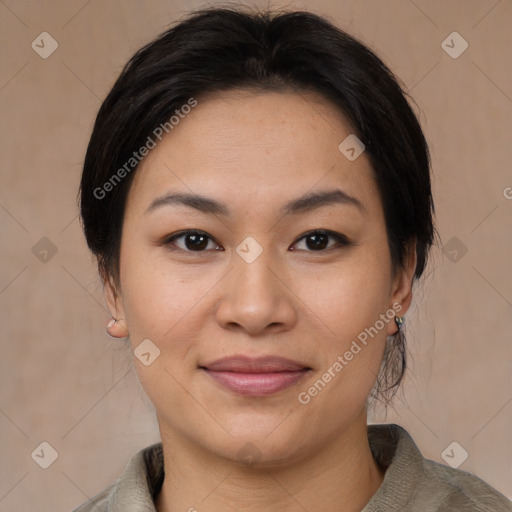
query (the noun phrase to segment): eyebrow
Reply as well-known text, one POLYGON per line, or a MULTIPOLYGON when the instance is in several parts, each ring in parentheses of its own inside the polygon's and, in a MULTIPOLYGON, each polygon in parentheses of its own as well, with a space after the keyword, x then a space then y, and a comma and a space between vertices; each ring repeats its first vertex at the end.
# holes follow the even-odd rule
MULTIPOLYGON (((310 192, 296 199, 290 201, 281 208, 280 213, 283 215, 304 213, 318 208, 335 204, 351 205, 356 207, 363 213, 366 211, 361 201, 338 188, 324 191, 310 192)), ((160 197, 156 198, 144 212, 146 214, 164 206, 183 205, 190 207, 207 214, 221 215, 229 218, 231 214, 227 206, 217 200, 196 194, 183 193, 177 192, 170 192, 160 197)))

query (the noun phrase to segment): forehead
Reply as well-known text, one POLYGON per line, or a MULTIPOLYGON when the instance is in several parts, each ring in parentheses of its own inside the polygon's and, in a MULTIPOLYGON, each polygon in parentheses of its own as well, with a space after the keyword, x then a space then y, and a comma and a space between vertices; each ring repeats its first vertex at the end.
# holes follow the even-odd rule
POLYGON ((365 154, 350 162, 338 147, 352 132, 350 125, 340 111, 322 96, 310 92, 226 91, 197 99, 198 105, 178 123, 150 152, 140 164, 130 190, 127 208, 144 209, 158 196, 170 189, 212 196, 226 203, 237 204, 241 208, 263 208, 268 205, 286 202, 284 198, 294 198, 316 189, 339 187, 366 202, 379 201, 371 167, 365 154))

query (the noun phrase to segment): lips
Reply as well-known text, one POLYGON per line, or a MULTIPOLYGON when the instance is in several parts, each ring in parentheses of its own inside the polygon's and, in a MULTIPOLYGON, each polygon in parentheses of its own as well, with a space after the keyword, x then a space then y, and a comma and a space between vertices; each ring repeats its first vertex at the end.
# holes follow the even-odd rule
POLYGON ((297 371, 302 370, 308 367, 298 362, 281 357, 272 356, 268 356, 256 358, 252 358, 245 356, 234 356, 232 357, 226 357, 204 365, 205 368, 211 371, 228 371, 242 373, 266 373, 292 371, 297 371))
POLYGON ((290 387, 302 380, 312 369, 303 364, 283 357, 269 356, 254 358, 243 356, 232 356, 217 360, 200 367, 211 378, 222 387, 241 395, 248 396, 263 396, 272 394, 290 387))

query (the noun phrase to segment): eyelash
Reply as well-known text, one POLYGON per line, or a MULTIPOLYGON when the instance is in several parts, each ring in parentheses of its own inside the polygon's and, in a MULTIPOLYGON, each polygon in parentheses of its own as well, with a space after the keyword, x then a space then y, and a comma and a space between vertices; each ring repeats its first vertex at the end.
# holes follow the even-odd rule
MULTIPOLYGON (((306 250, 306 252, 317 253, 324 253, 352 245, 352 244, 345 235, 328 230, 319 229, 317 230, 310 231, 300 236, 293 244, 294 245, 312 235, 319 234, 327 235, 329 237, 336 240, 337 244, 328 248, 315 251, 316 250, 306 250)), ((200 254, 208 251, 205 250, 194 251, 177 247, 172 247, 174 241, 191 234, 203 235, 216 243, 216 241, 204 231, 196 230, 185 230, 164 239, 163 244, 173 251, 181 251, 193 254, 195 253, 200 254)))

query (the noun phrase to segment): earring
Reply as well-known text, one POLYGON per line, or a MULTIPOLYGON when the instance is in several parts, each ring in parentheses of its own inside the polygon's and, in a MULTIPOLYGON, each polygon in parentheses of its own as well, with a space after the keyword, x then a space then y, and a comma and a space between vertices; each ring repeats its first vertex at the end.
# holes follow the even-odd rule
POLYGON ((401 329, 404 323, 404 317, 396 316, 395 318, 395 322, 397 326, 398 330, 402 330, 401 329))
POLYGON ((106 329, 106 333, 110 338, 115 339, 120 339, 125 338, 129 335, 126 329, 117 319, 113 318, 108 322, 106 329))

